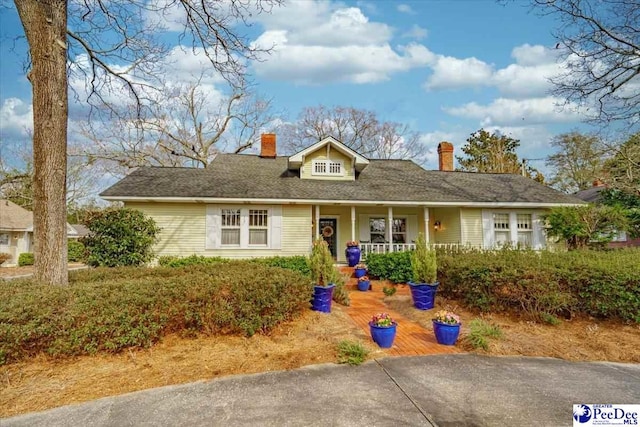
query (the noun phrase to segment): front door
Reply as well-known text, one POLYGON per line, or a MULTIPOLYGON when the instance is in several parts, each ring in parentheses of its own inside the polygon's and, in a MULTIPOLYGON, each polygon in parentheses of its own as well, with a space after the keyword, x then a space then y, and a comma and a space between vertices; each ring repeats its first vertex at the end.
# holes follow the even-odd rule
POLYGON ((330 251, 333 257, 336 258, 337 252, 337 219, 333 218, 320 218, 319 224, 320 226, 320 232, 322 237, 327 243, 330 251))

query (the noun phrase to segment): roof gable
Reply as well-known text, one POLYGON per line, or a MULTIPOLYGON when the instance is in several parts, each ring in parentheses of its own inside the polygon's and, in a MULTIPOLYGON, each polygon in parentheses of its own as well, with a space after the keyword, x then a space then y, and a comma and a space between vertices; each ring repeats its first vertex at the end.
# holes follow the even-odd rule
POLYGON ((0 229, 5 230, 28 231, 32 228, 33 220, 33 213, 30 211, 8 200, 0 200, 0 229))
POLYGON ((324 138, 316 143, 293 155, 288 158, 289 169, 298 170, 304 164, 305 158, 311 154, 328 147, 336 150, 345 156, 353 160, 355 164, 355 170, 359 172, 363 170, 369 163, 369 160, 344 144, 331 136, 329 136, 324 138))

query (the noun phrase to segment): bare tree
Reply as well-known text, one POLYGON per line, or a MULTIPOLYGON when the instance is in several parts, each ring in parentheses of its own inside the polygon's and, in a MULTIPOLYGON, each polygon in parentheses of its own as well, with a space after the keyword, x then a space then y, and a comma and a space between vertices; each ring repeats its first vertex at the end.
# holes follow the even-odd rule
POLYGON ((152 165, 159 166, 180 166, 207 167, 218 152, 230 150, 236 153, 249 149, 258 139, 260 132, 269 127, 274 118, 272 113, 270 100, 263 99, 250 92, 237 88, 234 95, 220 99, 219 95, 207 91, 200 78, 195 82, 169 87, 162 91, 162 97, 147 108, 142 116, 136 115, 136 105, 131 105, 126 113, 120 114, 108 122, 82 124, 82 135, 93 143, 87 144, 83 154, 92 158, 106 161, 127 168, 152 165))
POLYGON ((613 157, 607 160, 604 167, 607 174, 605 181, 611 188, 617 189, 636 196, 640 196, 640 132, 629 137, 625 142, 621 144, 613 157))
POLYGON ((559 20, 560 26, 554 34, 558 41, 557 45, 567 66, 566 72, 552 80, 555 86, 555 93, 570 102, 589 107, 595 104, 597 111, 593 112, 593 120, 602 124, 608 124, 614 121, 625 123, 631 131, 640 127, 640 2, 636 0, 533 0, 533 4, 541 13, 554 16, 559 20))
POLYGON ((608 150, 597 135, 586 135, 575 131, 556 136, 550 143, 557 150, 546 158, 546 165, 553 169, 550 184, 559 190, 571 193, 589 188, 595 180, 603 178, 602 171, 608 150))
POLYGON ((284 151, 288 153, 295 153, 327 136, 332 136, 357 152, 367 157, 388 159, 393 158, 412 158, 418 163, 423 163, 426 153, 420 139, 419 133, 411 131, 407 125, 393 122, 379 122, 375 112, 349 107, 335 107, 330 109, 321 105, 314 107, 308 107, 303 110, 295 123, 282 126, 280 130, 284 151))
POLYGON ((122 97, 124 93, 136 100, 139 112, 144 108, 145 88, 150 89, 161 80, 159 70, 168 48, 162 42, 163 31, 172 25, 181 27, 180 40, 184 48, 201 52, 209 61, 212 67, 233 85, 243 85, 246 59, 255 59, 258 52, 237 30, 247 17, 282 2, 278 0, 257 0, 253 3, 242 0, 204 0, 200 2, 177 0, 150 2, 139 0, 124 0, 117 2, 94 0, 70 3, 65 0, 14 0, 28 42, 31 67, 28 76, 33 88, 34 130, 34 192, 35 278, 42 283, 64 284, 68 282, 66 251, 66 180, 68 97, 67 61, 74 63, 68 71, 84 74, 87 84, 88 101, 94 105, 109 106, 110 96, 122 97), (178 17, 176 21, 170 22, 168 17, 178 17))

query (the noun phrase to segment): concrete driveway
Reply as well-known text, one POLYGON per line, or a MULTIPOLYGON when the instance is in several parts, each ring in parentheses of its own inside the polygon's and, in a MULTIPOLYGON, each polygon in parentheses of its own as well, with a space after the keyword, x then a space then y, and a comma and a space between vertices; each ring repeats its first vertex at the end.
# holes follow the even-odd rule
POLYGON ((211 381, 153 389, 1 420, 2 427, 19 426, 353 426, 571 426, 573 403, 640 403, 640 364, 578 363, 546 358, 491 357, 463 354, 388 358, 372 361, 358 367, 330 364, 307 367, 298 370, 229 377, 211 381))

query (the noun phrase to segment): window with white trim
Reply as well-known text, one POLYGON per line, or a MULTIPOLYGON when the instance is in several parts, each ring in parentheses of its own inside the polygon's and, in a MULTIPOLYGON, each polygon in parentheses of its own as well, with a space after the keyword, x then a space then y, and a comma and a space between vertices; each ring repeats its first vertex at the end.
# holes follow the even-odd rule
POLYGON ((313 160, 312 167, 312 175, 342 176, 344 175, 344 169, 342 161, 322 160, 313 160))
MULTIPOLYGON (((380 218, 370 217, 369 221, 370 241, 372 243, 387 243, 386 230, 386 218, 380 218)), ((393 243, 407 243, 407 218, 393 218, 392 235, 393 243)))
POLYGON ((221 209, 221 245, 226 246, 240 246, 240 232, 241 228, 240 215, 240 209, 221 209))
POLYGON ((264 209, 249 209, 249 245, 255 245, 268 246, 268 210, 264 209))
POLYGON ((532 214, 516 214, 517 222, 517 239, 518 245, 526 247, 532 247, 532 236, 533 232, 532 219, 532 214))
POLYGON ((510 242, 510 234, 509 213, 493 213, 493 218, 494 240, 496 244, 503 245, 510 242))

